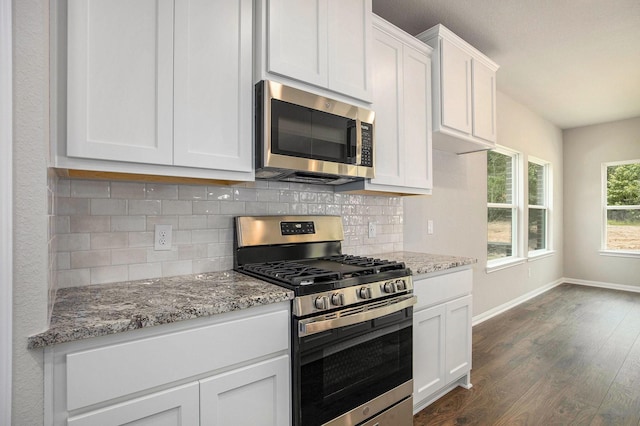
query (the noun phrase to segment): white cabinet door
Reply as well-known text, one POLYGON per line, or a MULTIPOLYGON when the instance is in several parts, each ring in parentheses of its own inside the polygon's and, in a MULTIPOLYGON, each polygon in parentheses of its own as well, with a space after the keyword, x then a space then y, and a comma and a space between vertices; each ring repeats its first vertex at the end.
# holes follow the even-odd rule
POLYGON ((441 49, 440 53, 441 69, 440 73, 441 83, 441 125, 467 134, 471 133, 472 124, 471 107, 471 74, 472 60, 469 54, 446 39, 442 39, 440 42, 441 49))
POLYGON ((173 2, 169 0, 144 0, 132 2, 127 0, 100 1, 94 0, 70 0, 68 4, 67 65, 67 156, 75 157, 161 164, 172 163, 173 107, 173 2))
POLYGON ((403 116, 404 138, 404 149, 402 155, 404 159, 404 186, 412 188, 431 189, 432 185, 431 101, 431 61, 425 54, 405 45, 404 50, 403 70, 404 74, 404 112, 403 116))
POLYGON ((68 419, 68 426, 113 426, 117 425, 138 426, 199 426, 199 393, 198 382, 189 384, 128 401, 74 417, 68 419))
POLYGON ((201 426, 251 426, 255 425, 270 426, 278 426, 290 424, 290 374, 289 357, 285 355, 238 369, 201 381, 200 402, 201 426))
POLYGON ((370 62, 370 46, 372 23, 372 0, 343 0, 338 2, 334 1, 328 1, 328 74, 329 78, 328 87, 334 91, 367 101, 371 101, 372 95, 372 80, 370 62))
POLYGON ((372 80, 370 68, 371 46, 370 48, 372 0, 345 0, 338 2, 326 0, 267 0, 266 17, 267 38, 266 45, 266 72, 277 74, 369 102, 372 95, 372 80))
POLYGON ((269 72, 276 73, 323 87, 328 87, 327 46, 328 42, 327 31, 327 0, 268 0, 267 21, 268 34, 267 41, 267 68, 269 72))
POLYGON ((480 61, 474 59, 472 71, 473 75, 473 136, 487 141, 492 143, 496 143, 496 73, 480 61))
POLYGON ((446 383, 458 379, 470 371, 471 367, 472 324, 472 298, 470 295, 447 303, 446 308, 446 383))
POLYGON ((175 17, 174 158, 175 165, 247 172, 251 170, 252 145, 252 78, 251 74, 252 48, 252 0, 233 1, 223 0, 176 0, 175 17))
POLYGON ((404 181, 403 174, 404 136, 402 124, 404 114, 403 79, 403 45, 400 41, 384 32, 374 28, 373 52, 373 79, 375 87, 373 105, 376 113, 375 120, 375 150, 374 157, 376 178, 371 179, 371 182, 377 184, 402 185, 404 181))
POLYGON ((357 185, 364 186, 364 190, 412 194, 430 194, 432 187, 431 102, 431 70, 430 49, 396 27, 380 18, 374 16, 373 43, 373 81, 374 95, 372 107, 376 114, 375 121, 375 178, 353 185, 346 185, 344 189, 357 189, 357 185))
POLYGON ((413 322, 413 365, 414 399, 417 404, 438 390, 446 384, 445 379, 445 318, 447 310, 443 304, 414 313, 413 322))

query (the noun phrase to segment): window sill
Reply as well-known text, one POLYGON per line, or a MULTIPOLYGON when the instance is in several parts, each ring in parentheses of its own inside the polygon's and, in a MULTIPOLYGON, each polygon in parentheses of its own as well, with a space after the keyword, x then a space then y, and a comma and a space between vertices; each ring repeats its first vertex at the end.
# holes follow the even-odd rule
POLYGON ((526 258, 514 257, 510 258, 492 261, 487 263, 486 270, 487 273, 490 273, 509 268, 517 265, 524 264, 527 260, 526 258))
POLYGON ((528 258, 529 261, 533 261, 549 257, 555 255, 556 251, 554 250, 538 250, 540 251, 530 252, 529 251, 528 258))
POLYGON ((601 256, 621 257, 634 258, 640 258, 640 251, 633 251, 613 250, 600 250, 599 252, 601 256))

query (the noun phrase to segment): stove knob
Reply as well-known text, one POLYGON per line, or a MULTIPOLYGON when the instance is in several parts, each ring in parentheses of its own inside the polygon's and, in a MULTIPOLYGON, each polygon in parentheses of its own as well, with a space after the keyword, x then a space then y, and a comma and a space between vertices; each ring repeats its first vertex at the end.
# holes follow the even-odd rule
POLYGON ((336 306, 340 306, 344 305, 344 295, 341 293, 336 293, 332 295, 331 299, 331 303, 336 306))
POLYGON ((386 293, 395 293, 397 290, 394 282, 392 281, 388 281, 390 282, 386 282, 383 286, 383 291, 386 293))
POLYGON ((399 279, 395 281, 396 287, 398 291, 402 291, 407 289, 405 281, 403 279, 399 279))
POLYGON ((329 308, 329 300, 328 296, 321 296, 316 298, 314 304, 316 308, 320 310, 324 310, 329 308))
POLYGON ((371 289, 368 287, 363 287, 358 290, 358 294, 360 298, 365 299, 370 299, 372 298, 371 289))

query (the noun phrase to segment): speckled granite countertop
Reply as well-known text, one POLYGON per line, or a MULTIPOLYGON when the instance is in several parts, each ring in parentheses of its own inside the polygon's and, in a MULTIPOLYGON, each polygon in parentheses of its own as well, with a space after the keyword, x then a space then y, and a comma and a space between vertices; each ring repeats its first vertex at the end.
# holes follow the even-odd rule
POLYGON ((477 259, 457 256, 442 255, 403 251, 395 252, 382 253, 374 256, 381 258, 403 262, 410 268, 414 276, 436 272, 458 267, 477 263, 477 259))
POLYGON ((44 332, 28 338, 28 349, 36 348, 152 326, 212 315, 293 299, 293 292, 281 287, 231 271, 210 273, 109 284, 64 288, 57 291, 49 329, 44 332))

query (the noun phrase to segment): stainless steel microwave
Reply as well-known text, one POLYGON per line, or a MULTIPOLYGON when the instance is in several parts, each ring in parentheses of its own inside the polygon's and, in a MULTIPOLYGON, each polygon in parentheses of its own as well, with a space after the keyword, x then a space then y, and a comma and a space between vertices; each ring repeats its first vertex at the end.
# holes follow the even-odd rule
POLYGON ((374 177, 374 112, 357 106, 307 92, 272 81, 260 81, 255 88, 255 100, 256 178, 261 179, 280 180, 309 183, 332 184, 336 185, 374 177))

